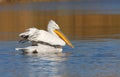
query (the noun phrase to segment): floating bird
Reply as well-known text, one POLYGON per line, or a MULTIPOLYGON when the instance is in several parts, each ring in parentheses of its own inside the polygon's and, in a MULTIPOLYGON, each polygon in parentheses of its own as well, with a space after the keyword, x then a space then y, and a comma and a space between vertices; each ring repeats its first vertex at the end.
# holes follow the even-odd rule
POLYGON ((62 52, 62 47, 66 45, 65 44, 69 45, 70 47, 74 48, 74 47, 71 43, 60 30, 60 27, 54 22, 56 21, 50 20, 48 24, 47 30, 49 31, 41 30, 38 29, 33 27, 34 28, 30 28, 28 29, 24 32, 18 35, 22 38, 22 39, 19 41, 23 43, 27 41, 31 42, 32 45, 24 48, 16 48, 16 50, 20 50, 26 53, 47 53, 45 52, 49 53, 53 53, 62 52))

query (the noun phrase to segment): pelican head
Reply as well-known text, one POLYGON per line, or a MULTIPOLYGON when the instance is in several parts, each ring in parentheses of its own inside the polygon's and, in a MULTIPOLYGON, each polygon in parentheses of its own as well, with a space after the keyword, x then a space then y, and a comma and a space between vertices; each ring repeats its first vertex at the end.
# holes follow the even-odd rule
POLYGON ((56 21, 50 20, 48 24, 48 32, 49 32, 57 37, 61 38, 66 44, 73 48, 75 47, 71 44, 71 43, 60 30, 60 27, 58 26, 59 25, 54 22, 56 21))
POLYGON ((48 24, 48 31, 51 32, 55 30, 56 29, 60 29, 60 27, 54 22, 56 21, 50 20, 48 24))

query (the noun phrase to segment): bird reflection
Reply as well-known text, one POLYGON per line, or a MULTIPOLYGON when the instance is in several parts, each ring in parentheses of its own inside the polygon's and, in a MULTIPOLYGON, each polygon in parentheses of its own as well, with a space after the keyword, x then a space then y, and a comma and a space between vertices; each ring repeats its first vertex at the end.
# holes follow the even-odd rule
POLYGON ((59 53, 55 54, 30 54, 26 56, 28 56, 27 61, 26 67, 28 68, 28 73, 29 75, 27 76, 32 77, 64 77, 62 76, 61 76, 59 72, 60 72, 60 66, 61 66, 63 62, 67 60, 66 56, 71 54, 69 53, 59 53))

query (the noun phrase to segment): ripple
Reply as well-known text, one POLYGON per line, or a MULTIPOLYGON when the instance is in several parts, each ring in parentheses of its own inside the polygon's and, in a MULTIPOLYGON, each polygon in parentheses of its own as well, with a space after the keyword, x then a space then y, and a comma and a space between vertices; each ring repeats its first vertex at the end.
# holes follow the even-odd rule
POLYGON ((7 76, 15 77, 19 75, 21 77, 62 77, 71 77, 75 76, 80 77, 107 77, 111 76, 119 77, 120 75, 119 68, 120 70, 120 47, 119 49, 120 44, 120 40, 118 39, 89 39, 87 40, 81 40, 77 41, 77 40, 72 41, 75 46, 75 48, 73 49, 69 48, 68 46, 64 47, 64 49, 63 53, 55 54, 38 54, 26 55, 22 55, 21 53, 14 50, 15 47, 18 46, 16 41, 10 41, 0 42, 0 59, 1 57, 0 64, 0 75, 4 77, 9 77, 7 76), (6 74, 3 73, 5 72, 6 74))

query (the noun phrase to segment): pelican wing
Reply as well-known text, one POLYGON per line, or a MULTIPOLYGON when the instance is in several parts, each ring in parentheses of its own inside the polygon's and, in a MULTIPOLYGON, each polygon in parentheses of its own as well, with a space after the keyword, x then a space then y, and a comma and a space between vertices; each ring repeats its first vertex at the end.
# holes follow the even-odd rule
POLYGON ((52 45, 57 45, 64 46, 65 44, 65 42, 60 38, 44 30, 35 29, 34 27, 34 31, 31 27, 31 29, 29 29, 25 32, 20 34, 19 36, 26 40, 28 40, 32 42, 32 41, 37 42, 41 41, 47 43, 51 44, 52 45))
POLYGON ((35 33, 33 33, 35 34, 28 38, 28 39, 32 41, 39 42, 40 41, 51 44, 52 45, 59 45, 64 46, 65 44, 65 42, 58 37, 55 36, 48 32, 44 30, 40 30, 38 31, 35 33))
POLYGON ((36 28, 28 28, 30 29, 26 29, 26 31, 18 35, 22 38, 21 39, 19 42, 23 43, 31 40, 29 40, 29 39, 31 35, 32 35, 39 30, 36 28))

